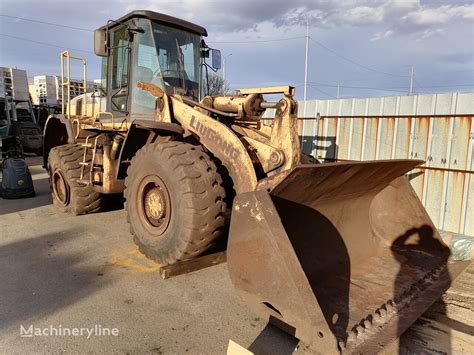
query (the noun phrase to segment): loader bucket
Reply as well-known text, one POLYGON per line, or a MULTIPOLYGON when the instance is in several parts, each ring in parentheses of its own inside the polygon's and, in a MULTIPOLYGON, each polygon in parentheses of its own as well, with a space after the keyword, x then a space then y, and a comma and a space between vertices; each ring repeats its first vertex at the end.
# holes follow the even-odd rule
POLYGON ((449 249, 443 242, 424 208, 404 175, 422 162, 410 160, 332 163, 317 165, 302 165, 293 169, 272 191, 260 190, 237 195, 233 207, 227 255, 230 277, 240 296, 257 313, 285 331, 298 338, 308 351, 318 353, 373 353, 381 350, 385 344, 396 338, 450 287, 451 282, 470 262, 451 262, 449 249))

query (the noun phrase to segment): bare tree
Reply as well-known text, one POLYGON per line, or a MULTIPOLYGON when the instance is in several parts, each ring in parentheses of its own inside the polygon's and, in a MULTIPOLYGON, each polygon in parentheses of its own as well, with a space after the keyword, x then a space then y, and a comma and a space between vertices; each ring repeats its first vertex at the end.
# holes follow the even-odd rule
POLYGON ((208 77, 208 88, 204 82, 204 91, 209 95, 224 95, 229 94, 230 90, 228 83, 220 76, 215 74, 210 73, 208 77))

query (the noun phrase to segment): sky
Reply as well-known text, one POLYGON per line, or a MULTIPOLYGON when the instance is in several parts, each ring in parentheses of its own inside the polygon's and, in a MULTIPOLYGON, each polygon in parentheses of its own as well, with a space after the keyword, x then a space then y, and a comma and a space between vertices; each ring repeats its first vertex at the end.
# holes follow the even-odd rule
POLYGON ((0 0, 0 66, 9 66, 27 70, 29 78, 41 74, 59 75, 59 53, 64 49, 70 49, 72 53, 86 57, 88 64, 88 79, 100 78, 100 58, 93 54, 93 30, 103 25, 110 19, 116 19, 133 10, 152 10, 188 20, 207 28, 209 35, 206 40, 210 47, 221 49, 226 66, 226 78, 231 88, 283 85, 296 86, 297 98, 302 98, 303 91, 305 60, 306 24, 309 23, 308 76, 307 98, 331 99, 336 97, 339 88, 339 97, 367 97, 406 94, 409 88, 411 65, 415 72, 414 91, 420 93, 463 91, 474 91, 474 1, 408 0, 241 0, 237 1, 199 0, 114 0, 106 1, 0 0), (52 25, 47 23, 69 26, 73 28, 52 25))

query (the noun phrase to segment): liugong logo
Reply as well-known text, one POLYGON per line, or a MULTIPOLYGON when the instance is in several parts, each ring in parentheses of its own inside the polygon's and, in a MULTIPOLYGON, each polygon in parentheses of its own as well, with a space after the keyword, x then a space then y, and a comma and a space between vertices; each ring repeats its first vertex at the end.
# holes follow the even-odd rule
POLYGON ((211 128, 207 127, 197 120, 194 114, 191 118, 190 123, 191 128, 202 137, 207 138, 210 144, 214 144, 218 146, 223 152, 225 154, 231 158, 236 160, 238 159, 239 151, 235 148, 234 148, 230 142, 227 142, 220 137, 218 133, 211 128))

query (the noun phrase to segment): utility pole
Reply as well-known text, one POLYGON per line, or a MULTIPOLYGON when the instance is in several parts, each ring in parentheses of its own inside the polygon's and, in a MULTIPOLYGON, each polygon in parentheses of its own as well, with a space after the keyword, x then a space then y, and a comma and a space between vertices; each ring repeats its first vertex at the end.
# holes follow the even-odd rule
POLYGON ((309 21, 307 21, 306 24, 306 38, 305 59, 305 63, 304 84, 304 99, 303 116, 306 117, 306 110, 307 102, 306 104, 307 98, 307 91, 308 71, 308 59, 309 39, 309 21))
POLYGON ((414 68, 415 67, 411 66, 410 83, 409 91, 408 95, 413 95, 413 90, 414 74, 414 68))
POLYGON ((232 55, 232 53, 231 53, 227 55, 223 58, 222 65, 223 63, 222 68, 222 76, 224 82, 225 80, 225 70, 226 62, 226 58, 232 55))

